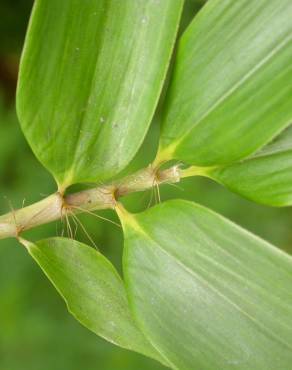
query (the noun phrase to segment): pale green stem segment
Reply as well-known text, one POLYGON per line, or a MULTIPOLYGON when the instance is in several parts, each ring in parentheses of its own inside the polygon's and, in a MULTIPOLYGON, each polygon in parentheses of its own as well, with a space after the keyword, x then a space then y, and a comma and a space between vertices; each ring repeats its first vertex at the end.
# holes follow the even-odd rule
MULTIPOLYGON (((61 193, 56 193, 36 203, 0 216, 0 239, 12 237, 19 238, 21 232, 62 218, 67 215, 78 213, 97 210, 108 209, 115 209, 118 199, 130 193, 144 191, 158 185, 165 183, 178 183, 182 177, 195 176, 195 171, 189 170, 182 170, 177 164, 164 170, 157 169, 152 165, 133 174, 111 184, 100 186, 94 188, 63 196, 61 193)), ((203 175, 203 170, 200 172, 199 169, 197 175, 203 175)))
POLYGON ((205 167, 191 166, 189 167, 181 170, 181 178, 196 176, 210 177, 209 174, 212 170, 216 168, 215 166, 209 167, 205 167))

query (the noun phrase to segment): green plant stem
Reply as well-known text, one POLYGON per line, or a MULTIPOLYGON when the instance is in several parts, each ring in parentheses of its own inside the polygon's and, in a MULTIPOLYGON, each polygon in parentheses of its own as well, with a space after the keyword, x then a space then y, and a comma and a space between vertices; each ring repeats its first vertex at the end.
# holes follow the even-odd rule
POLYGON ((109 184, 63 196, 58 192, 36 203, 0 216, 0 239, 12 237, 18 238, 21 232, 62 218, 73 213, 79 213, 104 209, 115 209, 118 199, 130 193, 144 191, 158 185, 165 183, 175 183, 179 182, 182 176, 182 171, 178 165, 162 170, 156 169, 150 164, 148 167, 122 179, 109 184))
POLYGON ((189 167, 181 170, 181 178, 196 176, 210 177, 209 176, 209 172, 215 168, 214 166, 212 167, 205 167, 191 166, 189 167))

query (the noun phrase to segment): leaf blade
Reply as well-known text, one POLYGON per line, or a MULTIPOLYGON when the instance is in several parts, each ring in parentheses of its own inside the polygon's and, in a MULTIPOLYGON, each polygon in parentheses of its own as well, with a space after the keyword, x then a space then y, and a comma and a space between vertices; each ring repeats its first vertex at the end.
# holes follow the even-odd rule
POLYGON ((122 218, 126 235, 124 265, 126 284, 132 308, 141 328, 148 338, 168 359, 174 368, 187 370, 196 368, 204 370, 219 369, 259 369, 288 368, 292 358, 291 349, 292 296, 290 289, 292 278, 292 258, 272 246, 205 208, 187 201, 170 201, 137 215, 122 218))
POLYGON ((265 147, 261 151, 241 162, 232 164, 230 166, 212 169, 208 172, 208 176, 233 191, 247 198, 256 202, 271 206, 277 206, 279 207, 292 205, 292 127, 289 127, 272 143, 265 147))
POLYGON ((272 3, 267 0, 263 0, 253 3, 246 0, 221 2, 214 0, 208 2, 187 30, 181 39, 173 78, 167 98, 162 121, 162 131, 159 156, 163 159, 172 158, 181 160, 193 165, 208 166, 231 163, 251 154, 268 142, 291 122, 291 83, 292 73, 290 60, 292 55, 291 26, 289 19, 292 13, 291 3, 287 0, 280 3, 272 3))
POLYGON ((105 180, 115 175, 129 163, 142 143, 155 109, 171 54, 178 25, 182 4, 181 0, 158 3, 152 0, 134 2, 130 0, 119 2, 112 0, 79 1, 75 0, 67 2, 38 0, 35 4, 25 45, 21 63, 17 97, 17 111, 25 135, 38 159, 50 170, 63 187, 78 182, 105 180))
POLYGON ((55 287, 66 303, 69 311, 80 323, 96 334, 111 342, 124 348, 130 349, 161 361, 165 363, 137 327, 130 313, 123 283, 117 272, 110 262, 102 254, 80 242, 64 238, 51 238, 34 243, 26 243, 27 250, 55 287))

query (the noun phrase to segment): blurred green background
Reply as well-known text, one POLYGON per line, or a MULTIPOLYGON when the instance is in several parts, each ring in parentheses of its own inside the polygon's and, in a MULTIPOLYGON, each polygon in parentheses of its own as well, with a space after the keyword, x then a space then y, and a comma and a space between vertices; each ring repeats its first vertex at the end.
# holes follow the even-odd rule
MULTIPOLYGON (((68 314, 63 302, 49 282, 23 248, 14 240, 0 240, 0 370, 155 370, 164 369, 161 365, 140 355, 123 350, 104 341, 85 329, 68 314)), ((15 112, 15 91, 19 58, 33 0, 0 0, 0 196, 0 212, 5 213, 11 208, 17 208, 38 200, 56 190, 54 182, 50 175, 35 159, 21 132, 15 112)), ((292 208, 276 209, 260 206, 240 198, 206 179, 193 178, 185 180, 177 187, 166 185, 160 188, 162 200, 178 197, 192 200, 208 206, 292 254, 292 208)), ((121 270, 122 238, 121 230, 111 224, 87 215, 79 217, 89 233, 104 254, 121 270)), ((146 165, 154 157, 159 131, 159 109, 142 148, 125 173, 146 165)), ((137 211, 147 208, 150 201, 155 202, 150 191, 144 194, 134 194, 123 200, 130 210, 137 211)), ((57 222, 26 233, 26 237, 35 240, 49 236, 60 235, 65 226, 57 222)), ((188 0, 185 7, 182 24, 182 30, 189 22, 203 1, 197 0, 188 0)), ((77 239, 89 243, 82 230, 77 230, 77 239)), ((103 211, 102 215, 116 220, 115 214, 103 211)))

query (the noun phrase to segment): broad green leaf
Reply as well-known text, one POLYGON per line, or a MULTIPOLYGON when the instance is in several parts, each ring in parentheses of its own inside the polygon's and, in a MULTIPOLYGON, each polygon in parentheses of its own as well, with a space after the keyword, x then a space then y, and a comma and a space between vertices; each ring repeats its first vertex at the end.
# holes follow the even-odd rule
POLYGON ((25 243, 30 254, 39 265, 66 302, 68 309, 76 319, 89 329, 98 335, 119 346, 136 351, 161 361, 161 358, 137 327, 133 320, 130 312, 123 282, 113 266, 104 256, 95 250, 79 242, 64 238, 51 238, 34 243, 25 243))
POLYGON ((257 202, 273 206, 285 206, 292 205, 292 125, 281 134, 277 139, 255 155, 241 162, 225 167, 214 168, 207 175, 226 186, 231 190, 257 202))
POLYGON ((251 1, 247 0, 209 0, 187 29, 180 41, 174 73, 164 108, 159 156, 158 160, 177 159, 197 166, 209 166, 230 163, 250 155, 268 142, 292 121, 292 90, 291 86, 292 74, 292 4, 291 0, 282 0, 278 1, 264 0, 251 1))
POLYGON ((142 143, 153 115, 162 86, 171 54, 178 26, 183 0, 125 0, 121 1, 113 0, 49 0, 36 0, 29 27, 22 57, 17 96, 17 110, 23 131, 36 156, 53 174, 61 188, 77 182, 105 180, 115 175, 129 163, 142 143))
POLYGON ((163 203, 140 214, 132 215, 119 211, 125 233, 124 273, 131 306, 141 328, 151 342, 169 361, 174 369, 189 370, 259 370, 290 369, 292 360, 292 258, 281 251, 206 208, 187 201, 176 200, 163 203))

